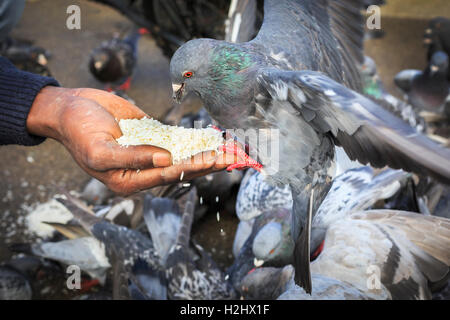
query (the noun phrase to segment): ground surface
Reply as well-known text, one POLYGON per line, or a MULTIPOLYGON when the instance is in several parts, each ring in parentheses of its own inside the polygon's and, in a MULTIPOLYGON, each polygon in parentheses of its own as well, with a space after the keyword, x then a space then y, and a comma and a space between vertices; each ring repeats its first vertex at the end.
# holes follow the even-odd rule
MULTIPOLYGON (((131 26, 130 22, 118 13, 108 7, 87 1, 59 0, 28 0, 21 22, 14 31, 13 36, 32 40, 38 45, 50 50, 53 56, 49 63, 49 67, 53 75, 63 86, 103 88, 89 73, 87 67, 89 52, 102 41, 111 38, 115 32, 126 32, 131 26), (66 7, 72 4, 78 4, 81 8, 81 30, 67 30, 66 25, 66 7)), ((44 202, 57 192, 59 186, 71 190, 80 190, 90 178, 73 161, 64 148, 54 141, 48 140, 38 147, 0 146, 0 261, 7 259, 11 254, 7 249, 7 243, 29 241, 31 236, 25 234, 21 219, 26 213, 28 208, 38 202, 44 202)), ((399 71, 406 68, 423 68, 425 64, 425 51, 422 44, 422 34, 428 18, 438 14, 450 16, 448 12, 448 0, 436 1, 393 1, 391 7, 386 9, 386 17, 382 16, 382 28, 386 33, 384 39, 367 41, 367 54, 374 57, 383 80, 391 92, 395 93, 392 82, 393 76, 399 71), (400 7, 399 2, 414 4, 427 4, 426 10, 419 10, 415 7, 400 7), (402 19, 397 18, 400 12, 402 19)), ((168 71, 168 61, 162 54, 150 37, 143 37, 139 47, 139 61, 129 94, 146 112, 156 117, 161 116, 171 105, 168 71)), ((223 212, 219 227, 214 214, 203 222, 203 226, 198 227, 196 231, 198 241, 213 248, 222 265, 230 264, 231 243, 235 232, 236 218, 223 212), (220 236, 220 228, 224 229, 226 237, 220 236)))

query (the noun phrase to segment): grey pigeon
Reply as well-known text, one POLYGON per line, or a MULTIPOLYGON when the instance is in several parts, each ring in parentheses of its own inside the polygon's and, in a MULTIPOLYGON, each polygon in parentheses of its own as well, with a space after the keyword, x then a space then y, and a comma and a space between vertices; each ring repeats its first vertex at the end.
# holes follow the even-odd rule
POLYGON ((89 62, 89 69, 93 76, 99 81, 113 86, 111 90, 117 88, 124 90, 129 89, 130 79, 137 63, 137 54, 138 42, 144 29, 134 30, 122 40, 116 36, 112 39, 104 42, 97 48, 92 51, 89 62))
POLYGON ((309 232, 311 217, 327 193, 330 179, 328 172, 333 166, 334 144, 342 145, 350 158, 379 167, 387 165, 433 175, 445 182, 450 182, 450 151, 440 147, 414 130, 367 98, 355 92, 363 89, 357 65, 362 63, 363 19, 360 13, 363 3, 359 1, 346 0, 288 0, 284 1, 266 0, 264 6, 264 21, 259 33, 252 41, 238 44, 208 39, 197 39, 189 41, 177 50, 170 63, 170 71, 175 100, 181 101, 187 92, 195 92, 200 96, 212 118, 225 128, 242 130, 235 132, 238 137, 245 142, 245 129, 259 129, 260 134, 267 133, 265 146, 250 145, 251 152, 256 151, 257 159, 274 182, 290 185, 293 194, 294 208, 292 234, 296 243, 295 256, 296 282, 311 293, 309 232), (279 159, 270 156, 262 149, 279 142, 279 159), (278 138, 272 138, 272 131, 265 129, 277 129, 278 138), (312 209, 308 210, 308 198, 312 209))
MULTIPOLYGON (((424 44, 428 47, 428 51, 427 56, 429 62, 436 51, 444 51, 448 55, 450 55, 450 19, 443 17, 437 17, 430 20, 428 26, 425 30, 424 39, 424 44)), ((450 82, 450 69, 447 74, 447 78, 450 82)))
POLYGON ((153 197, 149 194, 146 194, 144 202, 144 220, 151 236, 155 247, 159 255, 161 264, 164 265, 170 250, 176 241, 177 235, 181 226, 181 213, 177 203, 174 199, 167 198, 153 197))
MULTIPOLYGON (((133 286, 129 283, 139 275, 142 280, 143 276, 143 270, 147 271, 145 283, 151 283, 154 287, 150 290, 145 291, 148 299, 166 299, 167 294, 165 277, 163 268, 159 261, 159 256, 153 244, 152 240, 138 231, 115 225, 98 217, 88 208, 78 200, 66 193, 63 197, 56 199, 70 210, 74 217, 87 232, 104 246, 104 252, 109 262, 113 266, 114 280, 113 298, 128 299, 133 298, 133 286), (137 268, 135 264, 142 261, 147 264, 147 268, 137 268)), ((139 283, 139 277, 134 281, 134 283, 139 283)))
POLYGON ((365 56, 364 64, 360 68, 361 73, 364 85, 364 93, 377 101, 384 108, 402 119, 419 132, 426 132, 427 127, 424 119, 420 117, 411 105, 395 97, 388 92, 386 90, 378 75, 375 61, 369 57, 365 56))
MULTIPOLYGON (((329 192, 317 211, 311 224, 311 258, 315 258, 320 253, 321 245, 325 239, 326 231, 333 222, 338 221, 359 210, 368 209, 379 200, 389 198, 400 188, 401 183, 410 175, 400 170, 387 169, 376 175, 372 168, 365 166, 346 171, 335 178, 329 192)), ((254 267, 254 258, 259 263, 264 263, 264 266, 281 266, 291 262, 293 247, 289 228, 287 228, 292 210, 281 206, 276 202, 266 202, 267 206, 273 204, 273 207, 267 207, 259 216, 249 221, 254 221, 251 231, 245 240, 239 240, 242 244, 240 251, 228 272, 235 286, 239 288, 240 282, 245 275, 254 267)), ((286 194, 284 190, 279 188, 271 188, 271 195, 272 199, 284 198, 287 203, 292 203, 292 197, 286 194)), ((258 184, 257 190, 265 190, 271 187, 262 179, 258 184)))
POLYGON ((444 110, 446 99, 449 94, 450 85, 447 79, 447 74, 449 66, 449 57, 444 51, 438 51, 433 54, 425 70, 424 71, 412 70, 404 70, 397 74, 394 79, 395 84, 407 95, 410 104, 419 110, 425 110, 437 113, 442 113, 444 110))

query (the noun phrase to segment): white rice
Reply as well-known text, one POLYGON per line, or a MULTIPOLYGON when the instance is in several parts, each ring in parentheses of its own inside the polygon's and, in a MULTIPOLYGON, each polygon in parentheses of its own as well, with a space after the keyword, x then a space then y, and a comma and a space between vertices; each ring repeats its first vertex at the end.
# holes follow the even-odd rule
POLYGON ((190 158, 199 153, 207 151, 217 151, 219 147, 225 143, 221 132, 212 128, 205 128, 199 129, 165 125, 158 121, 150 118, 145 117, 141 119, 123 119, 118 122, 123 135, 116 141, 121 145, 125 146, 136 145, 151 145, 163 148, 171 152, 174 163, 190 158))

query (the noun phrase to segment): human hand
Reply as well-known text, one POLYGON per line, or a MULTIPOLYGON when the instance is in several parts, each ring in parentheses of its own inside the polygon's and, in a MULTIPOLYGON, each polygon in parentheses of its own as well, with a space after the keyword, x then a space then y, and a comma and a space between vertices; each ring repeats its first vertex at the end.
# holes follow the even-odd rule
POLYGON ((206 152, 201 155, 201 162, 196 155, 196 161, 187 161, 181 164, 173 165, 170 153, 166 150, 153 146, 144 145, 124 147, 119 145, 116 141, 122 134, 117 121, 121 119, 140 118, 147 116, 143 111, 126 100, 102 90, 90 89, 70 89, 47 86, 38 94, 33 104, 27 119, 27 130, 34 135, 49 137, 61 142, 68 150, 80 167, 90 175, 101 181, 114 192, 121 194, 129 194, 156 186, 180 181, 180 177, 183 172, 183 180, 190 180, 196 177, 224 169, 229 165, 237 161, 237 157, 233 155, 219 157, 213 152, 206 152))

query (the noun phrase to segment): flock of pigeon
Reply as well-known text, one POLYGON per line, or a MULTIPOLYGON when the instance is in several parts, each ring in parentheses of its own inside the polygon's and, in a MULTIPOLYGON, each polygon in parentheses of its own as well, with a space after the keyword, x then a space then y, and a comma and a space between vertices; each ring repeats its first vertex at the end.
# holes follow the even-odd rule
MULTIPOLYGON (((143 192, 116 203, 104 196, 100 207, 90 191, 80 198, 66 192, 57 198, 74 216, 67 223, 46 222, 65 237, 60 241, 13 245, 11 249, 46 261, 57 261, 64 265, 77 265, 94 280, 108 288, 107 298, 128 299, 450 299, 450 187, 450 157, 448 131, 450 116, 449 80, 450 20, 443 18, 432 19, 423 39, 428 48, 428 65, 424 71, 406 70, 395 76, 395 83, 405 95, 405 101, 397 99, 385 90, 377 74, 374 61, 363 54, 363 19, 361 12, 367 1, 265 0, 262 27, 254 30, 258 7, 255 1, 231 1, 226 40, 196 39, 183 44, 173 55, 170 67, 175 99, 181 101, 188 92, 198 93, 205 107, 197 113, 184 116, 179 125, 190 127, 199 120, 226 128, 260 129, 277 128, 280 133, 280 163, 258 151, 258 160, 265 168, 276 166, 280 169, 273 173, 256 166, 245 171, 222 172, 196 179, 189 184, 179 184, 143 192), (210 254, 191 238, 191 228, 218 196, 234 203, 232 194, 234 185, 240 185, 234 206, 239 221, 233 245, 234 262, 225 271, 218 267, 210 254), (127 210, 126 201, 133 204, 127 210)), ((115 39, 93 52, 90 66, 93 75, 110 85, 126 87, 136 61, 136 47, 140 32, 135 31, 123 40, 115 39)), ((0 298, 28 298, 32 297, 32 285, 25 274, 36 267, 14 260, 0 267, 0 298)), ((245 162, 237 166, 243 169, 253 166, 245 162)), ((248 145, 248 150, 259 151, 256 145, 248 145)), ((236 136, 243 143, 246 137, 236 136)), ((94 293, 85 298, 96 298, 94 293)))

